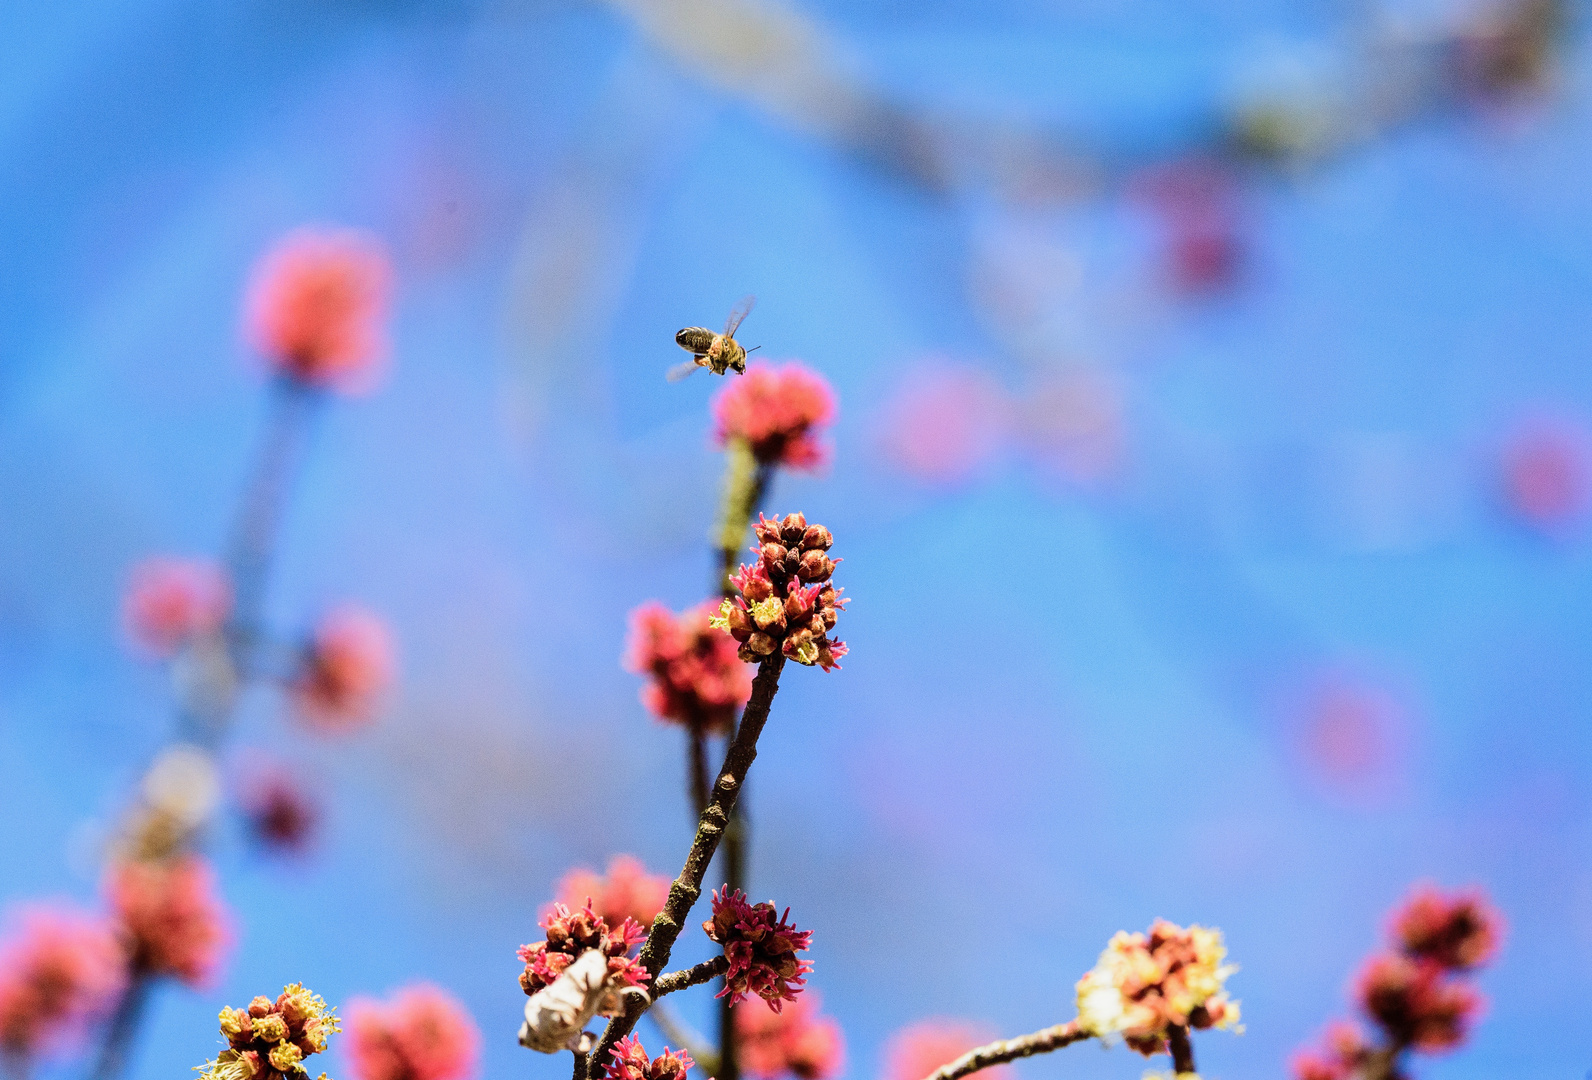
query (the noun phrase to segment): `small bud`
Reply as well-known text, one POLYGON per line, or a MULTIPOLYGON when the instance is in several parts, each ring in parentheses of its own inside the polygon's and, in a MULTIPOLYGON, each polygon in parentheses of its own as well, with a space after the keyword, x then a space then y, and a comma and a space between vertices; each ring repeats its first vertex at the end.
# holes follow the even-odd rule
POLYGON ((789 515, 784 519, 781 525, 781 537, 787 545, 798 545, 806 533, 807 524, 804 514, 797 512, 789 515))
POLYGON ((248 1007, 248 1012, 251 1017, 260 1018, 272 1012, 273 1004, 271 1000, 262 995, 252 999, 248 1007))
POLYGON ((303 1056, 297 1047, 290 1043, 281 1043, 271 1048, 269 1055, 269 1060, 272 1067, 283 1073, 290 1073, 298 1069, 303 1056))
POLYGON ((775 643, 769 635, 764 633, 753 633, 746 644, 746 649, 756 657, 762 657, 773 653, 775 649, 775 643))
POLYGON ((285 1040, 289 1033, 287 1022, 281 1014, 269 1014, 256 1020, 253 1025, 255 1037, 270 1043, 275 1043, 285 1040))
POLYGON ((813 524, 806 529, 801 542, 801 548, 809 550, 827 550, 833 545, 833 536, 827 528, 818 524, 813 524))
POLYGON ((821 582, 827 580, 832 574, 834 567, 833 562, 826 557, 823 552, 816 550, 811 550, 804 553, 801 559, 799 573, 801 580, 807 582, 821 582))

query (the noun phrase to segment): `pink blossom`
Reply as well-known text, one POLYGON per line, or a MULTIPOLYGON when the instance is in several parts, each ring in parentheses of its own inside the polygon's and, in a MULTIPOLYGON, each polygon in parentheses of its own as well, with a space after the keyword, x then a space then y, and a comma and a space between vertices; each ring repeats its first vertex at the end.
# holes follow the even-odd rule
POLYGON ((642 703, 660 719, 676 721, 692 729, 712 733, 727 732, 733 724, 735 713, 750 697, 752 677, 746 665, 738 657, 738 644, 728 634, 709 625, 718 605, 711 602, 675 615, 658 602, 647 602, 633 611, 625 665, 627 670, 651 676, 641 693, 642 703))
POLYGON ((24 907, 15 914, 16 930, 0 947, 0 1058, 11 1056, 26 1059, 80 1040, 89 1022, 109 1009, 126 984, 127 958, 113 923, 101 917, 79 913, 66 907, 24 907))
POLYGON ((1374 955, 1367 961, 1356 980, 1355 994, 1364 1011, 1378 1022, 1395 1045, 1408 1045, 1427 1052, 1450 1049, 1463 1041, 1482 1007, 1480 994, 1464 981, 1446 978, 1444 968, 1436 962, 1412 959, 1398 954, 1384 953, 1374 955))
POLYGON ((759 1080, 775 1080, 788 1074, 802 1080, 826 1080, 839 1074, 844 1068, 844 1037, 839 1025, 833 1018, 819 1015, 820 1001, 817 992, 808 991, 776 1012, 760 997, 748 998, 735 1006, 732 1015, 740 1041, 740 1063, 745 1072, 759 1080))
POLYGON ((529 997, 556 980, 579 955, 596 948, 608 957, 609 978, 625 986, 644 986, 648 977, 645 969, 629 953, 646 938, 646 931, 629 917, 616 927, 612 927, 588 904, 582 908, 572 909, 562 904, 555 904, 539 925, 546 931, 546 940, 522 946, 517 952, 525 967, 520 977, 520 986, 529 997))
MULTIPOLYGON (((935 1071, 976 1047, 992 1041, 997 1036, 984 1026, 953 1019, 935 1018, 919 1022, 899 1031, 890 1038, 884 1050, 884 1080, 924 1080, 935 1071)), ((1005 1080, 1015 1072, 1009 1065, 1001 1065, 982 1071, 991 1080, 1005 1080)))
POLYGON ((1486 963, 1496 954, 1502 931, 1502 918, 1479 890, 1445 895, 1432 884, 1420 885, 1392 916, 1392 933, 1406 954, 1413 958, 1430 960, 1452 970, 1468 970, 1486 963))
POLYGON ((420 983, 404 988, 388 1001, 358 998, 348 1004, 346 1048, 356 1080, 464 1080, 478 1073, 480 1034, 468 1011, 455 998, 434 985, 420 983))
POLYGON ((228 1047, 200 1070, 202 1080, 309 1080, 309 1074, 302 1061, 326 1050, 330 1035, 340 1031, 340 1021, 322 998, 299 984, 291 984, 274 1000, 263 995, 254 997, 246 1008, 223 1008, 219 1014, 220 1028, 228 1047))
POLYGON ((253 836, 268 849, 281 852, 300 852, 308 847, 321 818, 321 808, 304 787, 296 772, 281 763, 262 758, 254 758, 241 767, 238 797, 241 810, 253 836))
POLYGON ((280 373, 307 384, 359 391, 372 384, 385 352, 383 329, 388 300, 390 264, 379 243, 362 233, 347 230, 319 231, 304 229, 287 235, 256 267, 248 299, 247 324, 249 339, 280 373))
POLYGON ((342 607, 327 614, 316 628, 299 677, 294 686, 295 698, 302 715, 311 726, 326 732, 350 730, 371 721, 382 696, 394 679, 392 639, 385 623, 371 613, 352 607, 342 607))
POLYGON ((811 931, 799 931, 787 922, 789 910, 781 917, 773 902, 749 903, 741 890, 731 893, 727 885, 723 890, 713 892, 713 917, 701 924, 708 937, 723 947, 730 966, 719 997, 730 996, 732 1005, 754 994, 764 999, 774 1011, 781 1011, 782 1001, 794 1001, 813 965, 795 955, 810 948, 811 931))
POLYGON ((1136 179, 1133 187, 1158 218, 1162 228, 1166 271, 1173 286, 1185 293, 1208 293, 1234 284, 1246 253, 1239 225, 1237 184, 1231 172, 1219 163, 1205 158, 1189 158, 1155 167, 1136 179))
POLYGON ((669 876, 649 874, 640 860, 628 855, 617 855, 609 861, 606 877, 584 868, 572 869, 559 881, 556 891, 558 903, 575 910, 583 903, 590 902, 594 911, 609 926, 619 926, 630 920, 647 930, 666 902, 671 883, 669 876))
POLYGON ((880 432, 883 454, 901 471, 927 484, 947 487, 964 483, 989 464, 999 451, 1011 422, 1012 404, 993 377, 974 368, 925 368, 912 372, 882 409, 880 432))
POLYGON ((847 601, 830 582, 838 561, 827 556, 834 540, 826 527, 808 524, 803 514, 797 513, 780 520, 761 517, 753 529, 760 545, 751 549, 760 556, 754 565, 742 564, 732 581, 740 595, 724 602, 711 624, 730 633, 740 644, 740 659, 755 663, 779 650, 798 663, 821 666, 826 671, 838 669, 838 660, 848 653, 845 643, 828 637, 847 601))
POLYGON ((130 641, 142 651, 157 657, 170 657, 194 637, 219 630, 230 613, 232 599, 229 583, 220 567, 206 560, 152 557, 134 566, 123 603, 123 623, 130 641))
POLYGON ((795 362, 777 367, 766 363, 753 363, 742 377, 729 381, 713 402, 716 441, 722 446, 731 439, 745 439, 758 463, 802 470, 814 470, 824 463, 826 452, 816 435, 833 421, 835 410, 834 394, 822 376, 795 362))
POLYGON ((1539 418, 1524 424, 1508 438, 1501 455, 1502 492, 1507 507, 1525 524, 1549 533, 1565 531, 1583 518, 1592 502, 1592 437, 1579 425, 1562 420, 1539 418))
POLYGON ((1301 1050, 1295 1053, 1290 1062, 1294 1080, 1351 1080, 1371 1052, 1357 1026, 1346 1022, 1335 1022, 1329 1026, 1325 1034, 1322 1047, 1301 1050))
POLYGON ((157 975, 169 975, 197 988, 209 983, 217 974, 223 951, 230 939, 227 916, 215 890, 215 876, 206 860, 191 855, 160 862, 124 861, 112 866, 105 886, 109 903, 120 921, 131 948, 133 969, 157 975))
POLYGON ((688 1071, 695 1063, 686 1051, 670 1051, 667 1045, 658 1057, 650 1059, 637 1037, 631 1036, 617 1041, 611 1049, 612 1059, 606 1066, 606 1075, 612 1080, 685 1080, 688 1071))

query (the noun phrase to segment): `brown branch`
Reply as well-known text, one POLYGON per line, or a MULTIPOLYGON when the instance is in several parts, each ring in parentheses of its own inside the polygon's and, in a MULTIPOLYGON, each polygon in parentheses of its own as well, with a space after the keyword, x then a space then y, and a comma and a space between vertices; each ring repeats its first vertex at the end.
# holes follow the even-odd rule
MULTIPOLYGON (((785 662, 784 654, 777 652, 761 661, 749 700, 710 799, 700 818, 694 840, 680 875, 672 883, 666 904, 654 921, 639 960, 650 976, 656 977, 666 963, 685 921, 701 892, 702 879, 717 848, 745 777, 756 754, 756 743, 767 720, 785 662)), ((627 998, 625 1013, 610 1020, 592 1057, 599 1062, 605 1061, 614 1043, 628 1034, 647 1007, 638 995, 627 998)))
POLYGON ((926 1080, 956 1080, 996 1065, 1031 1056, 1056 1050, 1089 1037, 1075 1020, 1012 1039, 996 1041, 974 1049, 933 1072, 926 1080))
POLYGON ((688 748, 691 809, 699 815, 708 802, 708 776, 706 735, 699 725, 691 729, 688 738, 688 748))
POLYGON ((1168 1046, 1173 1060, 1174 1074, 1180 1075, 1197 1073, 1188 1027, 1179 1025, 1170 1027, 1168 1034, 1168 1046))
POLYGON ((722 954, 687 969, 683 969, 661 975, 654 981, 651 996, 654 1001, 668 994, 707 982, 726 973, 729 966, 728 958, 722 954))

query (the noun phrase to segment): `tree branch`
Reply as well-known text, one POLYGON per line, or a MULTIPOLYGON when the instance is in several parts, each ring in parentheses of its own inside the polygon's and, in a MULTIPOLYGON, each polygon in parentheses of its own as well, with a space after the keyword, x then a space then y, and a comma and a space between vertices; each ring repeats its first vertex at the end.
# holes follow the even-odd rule
POLYGON ((687 969, 678 970, 660 976, 654 981, 651 996, 654 1002, 668 994, 707 982, 726 973, 729 966, 728 958, 722 954, 687 969))
POLYGON ((1076 1020, 1015 1038, 993 1042, 970 1051, 932 1073, 926 1080, 957 1080, 996 1065, 1031 1056, 1056 1050, 1089 1037, 1076 1020))
MULTIPOLYGON (((700 895, 702 879, 717 848, 749 768, 756 755, 756 743, 767 720, 785 662, 784 654, 777 652, 761 661, 749 700, 708 804, 700 817, 693 843, 681 872, 671 886, 666 904, 655 920, 638 960, 654 979, 667 962, 683 924, 700 895)), ((638 995, 627 996, 626 1011, 610 1021, 592 1058, 599 1062, 605 1061, 614 1043, 626 1036, 646 1009, 646 1003, 638 995)))
POLYGON ((1188 1026, 1172 1026, 1168 1033, 1168 1045, 1173 1061, 1174 1073, 1178 1075, 1197 1073, 1188 1026))

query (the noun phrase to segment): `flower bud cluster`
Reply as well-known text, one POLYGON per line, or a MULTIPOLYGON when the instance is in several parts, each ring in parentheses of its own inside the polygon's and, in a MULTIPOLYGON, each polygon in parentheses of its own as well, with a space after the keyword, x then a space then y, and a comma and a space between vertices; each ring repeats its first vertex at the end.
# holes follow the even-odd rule
POLYGON ((351 605, 330 611, 317 625, 292 688, 294 699, 303 719, 312 727, 325 732, 347 731, 371 721, 382 696, 394 679, 394 662, 391 635, 386 625, 379 617, 351 605))
MULTIPOLYGON (((563 904, 556 904, 540 924, 546 930, 546 940, 522 946, 517 953, 526 966, 520 976, 520 984, 526 995, 533 995, 555 981, 579 956, 590 950, 598 950, 607 958, 608 982, 615 986, 644 986, 647 980, 646 970, 629 953, 646 938, 646 930, 628 917, 617 929, 611 929, 605 919, 596 913, 589 899, 583 908, 574 910, 563 904)), ((615 995, 601 1010, 604 1015, 611 1015, 619 1005, 615 995)))
MULTIPOLYGON (((884 1052, 883 1080, 923 1080, 937 1070, 977 1047, 990 1042, 998 1037, 995 1031, 982 1025, 952 1018, 937 1017, 920 1021, 898 1031, 887 1042, 884 1052)), ((988 1080, 1007 1080, 1016 1073, 1012 1066, 1002 1064, 983 1070, 980 1075, 988 1080)))
POLYGON ((827 382, 818 374, 795 362, 779 366, 755 362, 741 378, 728 383, 713 402, 717 442, 722 445, 731 440, 745 440, 759 465, 779 465, 790 469, 813 470, 822 465, 827 455, 816 434, 832 422, 835 412, 834 395, 827 382))
POLYGON ((797 959, 796 953, 809 949, 812 931, 799 931, 787 921, 789 908, 782 917, 773 902, 749 903, 742 891, 730 892, 728 886, 713 893, 713 917, 702 924, 708 938, 722 946, 730 965, 720 997, 730 995, 732 1004, 754 994, 764 999, 778 1013, 784 1000, 795 1000, 805 981, 804 975, 813 969, 810 962, 797 959))
POLYGON ((339 1020, 323 999, 297 983, 286 987, 274 1002, 266 996, 256 996, 246 1008, 223 1008, 220 1013, 220 1030, 230 1046, 214 1060, 206 1063, 201 1072, 202 1080, 302 1080, 309 1075, 303 1060, 325 1050, 329 1035, 340 1031, 339 1020))
MULTIPOLYGON (((665 875, 651 875, 637 858, 627 855, 617 855, 609 861, 606 877, 584 868, 571 869, 560 881, 556 890, 558 902, 572 909, 578 906, 584 898, 608 926, 619 926, 633 920, 645 934, 666 903, 672 880, 665 875)), ((543 914, 553 914, 551 905, 543 914)))
POLYGON ((226 915, 215 889, 215 877, 207 861, 192 855, 156 861, 124 861, 112 867, 105 887, 111 907, 119 919, 129 943, 134 968, 149 974, 171 976, 196 988, 212 980, 230 936, 226 915))
POLYGON ((386 1002, 357 997, 348 1007, 348 1034, 344 1043, 357 1080, 465 1080, 476 1073, 481 1035, 470 1015, 458 1001, 437 986, 422 983, 408 986, 386 1002))
POLYGON ((126 957, 113 923, 106 919, 55 907, 39 907, 21 912, 17 933, 0 946, 0 1058, 25 1062, 41 1051, 52 1049, 81 1037, 91 1020, 104 1013, 125 987, 126 957))
MULTIPOLYGON (((831 1017, 819 1015, 820 1004, 815 991, 808 991, 779 1011, 760 998, 747 999, 734 1007, 732 1015, 739 1041, 740 1065, 747 1074, 760 1080, 777 1080, 792 1075, 799 1080, 828 1080, 841 1072, 844 1064, 844 1038, 838 1023, 831 1017)), ((919 1075, 911 1080, 923 1080, 919 1075)))
POLYGON ((740 595, 724 602, 712 624, 730 633, 740 643, 739 658, 755 663, 778 652, 799 663, 834 670, 848 650, 845 644, 828 636, 847 601, 831 581, 837 562, 828 556, 834 538, 823 525, 809 525, 802 513, 792 513, 782 520, 760 517, 753 530, 760 544, 752 549, 760 558, 751 565, 743 564, 732 580, 740 595))
POLYGON ((1374 1049, 1353 1025, 1338 1023, 1330 1027, 1321 1047, 1304 1050, 1295 1055, 1291 1066, 1296 1080, 1348 1080, 1359 1073, 1374 1054, 1399 1054, 1409 1050, 1431 1053, 1451 1049, 1464 1041, 1484 1002, 1466 975, 1495 956, 1502 930, 1502 920, 1478 891, 1445 895, 1431 886, 1421 886, 1394 913, 1389 924, 1394 947, 1373 954, 1362 967, 1355 981, 1355 996, 1362 1010, 1372 1019, 1385 1037, 1382 1050, 1374 1049))
POLYGON ((674 1052, 666 1046, 656 1058, 649 1058, 639 1039, 632 1036, 617 1041, 611 1049, 612 1059, 606 1066, 606 1075, 612 1080, 684 1080, 688 1071, 695 1063, 688 1052, 674 1052))
POLYGON ((1236 968, 1222 964, 1226 954, 1220 931, 1197 926, 1184 929, 1164 920, 1156 920, 1148 934, 1117 932, 1093 969, 1076 984, 1080 1025, 1091 1034, 1105 1039, 1120 1033, 1127 1045, 1146 1056, 1165 1051, 1170 1028, 1237 1028, 1240 1004, 1226 995, 1224 982, 1236 968))
POLYGON ((738 643, 722 630, 709 625, 717 604, 707 603, 676 615, 658 602, 648 602, 633 611, 626 668, 650 677, 640 696, 644 705, 659 718, 678 722, 695 731, 717 734, 730 731, 738 708, 746 703, 751 691, 751 674, 738 656, 738 643))
POLYGON ((129 639, 142 653, 159 658, 170 658, 197 636, 218 631, 229 616, 232 603, 231 586, 221 568, 209 561, 168 557, 152 557, 135 566, 123 602, 123 623, 129 639))

